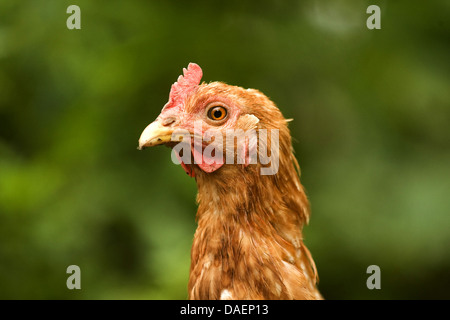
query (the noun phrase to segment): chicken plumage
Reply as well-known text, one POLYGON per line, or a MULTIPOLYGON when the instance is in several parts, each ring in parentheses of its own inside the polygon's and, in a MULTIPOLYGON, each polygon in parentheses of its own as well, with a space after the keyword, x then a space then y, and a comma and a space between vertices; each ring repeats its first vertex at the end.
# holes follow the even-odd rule
POLYGON ((317 272, 313 259, 303 242, 302 229, 308 222, 310 214, 309 202, 299 179, 300 169, 293 152, 287 121, 275 104, 259 91, 228 85, 221 82, 201 83, 202 71, 198 65, 191 63, 171 89, 169 100, 156 120, 145 129, 139 141, 139 149, 164 143, 175 149, 181 136, 174 133, 184 129, 185 145, 189 146, 189 158, 176 152, 184 171, 196 179, 198 190, 197 200, 198 204, 197 220, 198 226, 193 239, 188 295, 190 299, 323 299, 316 286, 317 272), (278 143, 269 133, 264 145, 261 139, 254 141, 248 136, 243 139, 219 139, 219 135, 198 144, 194 140, 199 136, 205 136, 209 129, 226 137, 230 129, 241 129, 241 133, 264 129, 278 132, 278 143), (277 149, 271 149, 271 160, 275 155, 279 164, 273 174, 261 174, 261 169, 272 165, 261 161, 251 161, 250 154, 254 150, 258 156, 271 145, 276 145, 277 149), (207 145, 224 141, 223 147, 215 149, 215 154, 204 155, 207 145), (232 164, 225 156, 231 152, 232 164), (223 161, 216 160, 219 155, 223 155, 223 161), (194 124, 201 124, 201 129, 196 128, 194 124))

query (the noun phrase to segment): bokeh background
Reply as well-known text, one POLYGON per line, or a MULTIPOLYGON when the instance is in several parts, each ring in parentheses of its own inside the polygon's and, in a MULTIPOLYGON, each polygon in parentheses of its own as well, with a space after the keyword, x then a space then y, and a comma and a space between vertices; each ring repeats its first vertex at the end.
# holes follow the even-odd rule
POLYGON ((170 161, 170 151, 164 147, 137 152, 137 139, 145 126, 153 120, 167 101, 170 86, 190 61, 202 65, 205 81, 221 80, 239 86, 257 88, 269 96, 292 121, 290 125, 304 183, 312 204, 312 217, 304 238, 316 261, 320 278, 319 288, 327 299, 449 299, 450 271, 450 2, 438 0, 422 1, 261 1, 250 3, 239 0, 213 3, 209 1, 32 1, 0 1, 0 299, 186 299, 191 243, 196 226, 196 182, 170 161), (381 30, 366 29, 366 8, 373 3, 381 7, 381 30), (66 268, 73 263, 81 268, 81 290, 66 289, 66 268), (81 6, 81 30, 66 29, 67 7, 73 3, 81 6), (381 290, 366 289, 367 267, 374 264, 381 267, 381 290))

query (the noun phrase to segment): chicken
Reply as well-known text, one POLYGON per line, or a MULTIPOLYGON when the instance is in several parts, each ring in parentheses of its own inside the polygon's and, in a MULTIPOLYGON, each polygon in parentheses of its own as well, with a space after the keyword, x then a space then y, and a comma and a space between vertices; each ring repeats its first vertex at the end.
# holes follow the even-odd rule
POLYGON ((258 90, 241 88, 220 82, 201 83, 202 71, 198 64, 190 63, 188 67, 172 86, 169 99, 157 119, 145 128, 139 140, 139 149, 164 144, 171 147, 186 173, 195 178, 198 189, 198 210, 196 218, 198 226, 193 239, 188 293, 189 299, 323 299, 317 288, 317 271, 310 253, 303 242, 302 229, 308 222, 310 214, 309 202, 299 179, 300 171, 298 163, 293 154, 290 134, 286 120, 274 103, 258 90), (269 160, 267 153, 269 146, 271 152, 269 160))

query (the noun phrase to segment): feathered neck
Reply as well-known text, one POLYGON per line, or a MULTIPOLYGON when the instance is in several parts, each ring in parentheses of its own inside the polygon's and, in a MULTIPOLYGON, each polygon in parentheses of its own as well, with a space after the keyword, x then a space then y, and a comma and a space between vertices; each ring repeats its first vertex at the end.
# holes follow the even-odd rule
POLYGON ((314 263, 302 241, 302 227, 309 219, 309 203, 299 179, 297 162, 292 152, 289 131, 281 133, 280 146, 280 166, 277 174, 264 176, 259 174, 259 165, 248 166, 225 164, 218 172, 206 173, 195 167, 198 190, 197 200, 199 205, 197 214, 198 228, 194 237, 191 258, 191 271, 189 285, 189 298, 194 299, 218 299, 222 298, 243 299, 313 299, 321 297, 315 286, 316 273, 314 263))

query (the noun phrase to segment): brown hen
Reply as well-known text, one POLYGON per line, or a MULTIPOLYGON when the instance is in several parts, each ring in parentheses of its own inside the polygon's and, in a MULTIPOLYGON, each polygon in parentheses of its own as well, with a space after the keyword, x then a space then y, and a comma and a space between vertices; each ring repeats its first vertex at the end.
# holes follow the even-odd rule
POLYGON ((300 170, 293 152, 287 121, 272 101, 259 91, 228 85, 221 82, 201 83, 202 71, 198 65, 191 63, 171 89, 169 100, 156 120, 143 131, 139 141, 139 149, 156 145, 165 144, 172 148, 186 173, 195 178, 198 186, 198 207, 197 218, 198 226, 193 239, 188 295, 190 299, 323 299, 316 286, 317 272, 313 259, 303 242, 302 229, 308 222, 310 214, 309 203, 299 179, 300 170))

